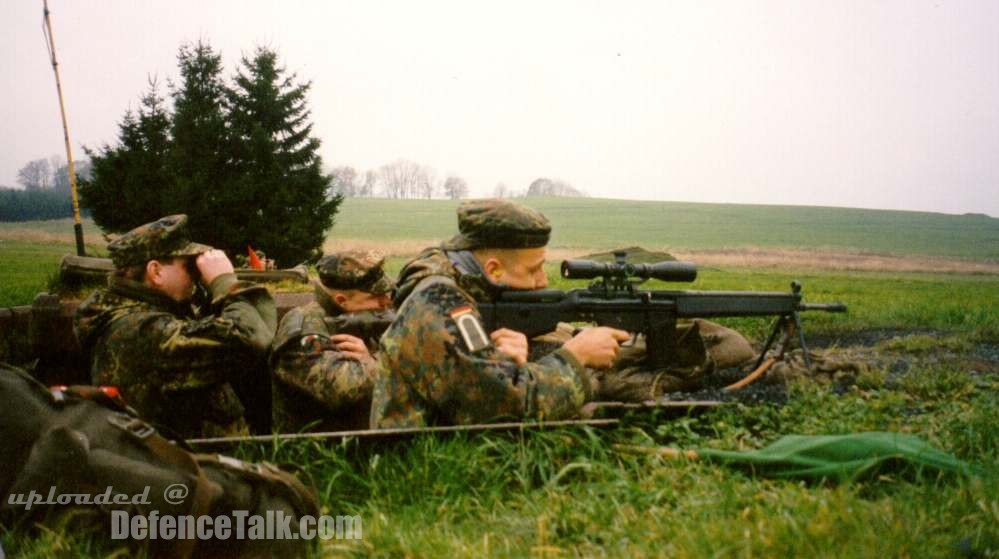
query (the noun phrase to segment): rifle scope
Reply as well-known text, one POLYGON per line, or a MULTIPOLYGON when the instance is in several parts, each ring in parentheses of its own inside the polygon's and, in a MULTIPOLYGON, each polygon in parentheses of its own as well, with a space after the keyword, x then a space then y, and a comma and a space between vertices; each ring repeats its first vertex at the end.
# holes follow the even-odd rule
POLYGON ((644 279, 655 278, 663 281, 682 282, 693 282, 697 276, 697 269, 695 264, 689 262, 675 261, 666 261, 654 263, 640 263, 636 264, 615 262, 613 263, 571 259, 563 261, 561 267, 562 276, 567 279, 590 279, 600 277, 614 277, 621 278, 632 277, 644 279))

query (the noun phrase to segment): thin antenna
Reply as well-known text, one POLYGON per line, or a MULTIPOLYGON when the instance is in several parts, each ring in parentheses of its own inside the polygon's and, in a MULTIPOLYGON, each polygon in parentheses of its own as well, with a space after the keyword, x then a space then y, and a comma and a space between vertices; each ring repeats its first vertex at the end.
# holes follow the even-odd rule
POLYGON ((47 39, 46 46, 48 50, 55 77, 63 128, 69 179, 74 217, 74 225, 77 255, 85 256, 83 233, 78 199, 75 166, 72 154, 71 146, 58 66, 47 1, 43 0, 43 33, 47 39))

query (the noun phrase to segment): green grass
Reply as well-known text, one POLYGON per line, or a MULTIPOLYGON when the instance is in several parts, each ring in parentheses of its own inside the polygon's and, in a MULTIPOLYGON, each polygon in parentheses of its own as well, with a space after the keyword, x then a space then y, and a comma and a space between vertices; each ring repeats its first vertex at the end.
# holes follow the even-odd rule
MULTIPOLYGON (((59 265, 64 255, 75 253, 74 246, 58 243, 46 243, 14 241, 0 239, 0 307, 5 307, 30 304, 38 292, 47 290, 58 275, 59 265)), ((87 245, 88 253, 95 254, 101 249, 93 245, 87 245)))
MULTIPOLYGON (((791 279, 801 280, 806 302, 844 302, 850 309, 846 315, 819 312, 805 313, 804 319, 807 332, 841 333, 874 328, 921 328, 948 331, 981 331, 994 334, 999 332, 999 277, 987 275, 934 274, 924 273, 895 274, 874 272, 833 273, 810 270, 783 270, 721 269, 708 268, 700 271, 698 279, 691 284, 668 284, 656 281, 647 282, 646 287, 660 289, 744 290, 753 291, 788 291, 791 279)), ((0 251, 4 264, 0 269, 0 307, 30 304, 36 293, 45 289, 58 270, 58 263, 70 247, 58 245, 4 241, 0 240, 0 251)), ((766 337, 768 321, 759 319, 723 319, 722 323, 739 329, 753 340, 766 337)), ((558 275, 556 262, 547 266, 552 288, 564 289, 585 287, 586 282, 564 280, 558 275)), ((387 264, 388 273, 396 274, 406 259, 392 258, 387 264)))
MULTIPOLYGON (((28 231, 45 233, 53 235, 67 236, 72 240, 74 233, 74 220, 66 219, 19 222, 0 222, 0 235, 28 231)), ((90 243, 101 241, 101 232, 91 219, 85 217, 82 221, 85 242, 90 243)))
MULTIPOLYGON (((553 222, 552 247, 607 249, 638 244, 647 248, 702 249, 747 247, 811 248, 818 247, 867 251, 875 253, 944 257, 999 262, 999 219, 980 215, 955 215, 920 212, 813 207, 712 204, 572 198, 526 198, 519 201, 543 211, 553 222)), ((398 200, 350 198, 344 201, 329 237, 393 241, 445 239, 456 233, 455 200, 398 200)), ((72 236, 71 219, 40 222, 0 223, 0 238, 12 231, 27 230, 72 236)), ((89 243, 100 241, 100 232, 89 219, 84 222, 84 234, 89 243)))
MULTIPOLYGON (((324 555, 500 557, 548 556, 807 557, 927 557, 972 556, 990 557, 999 553, 999 439, 995 423, 999 410, 998 379, 956 370, 931 368, 910 370, 890 387, 854 388, 842 396, 811 384, 798 387, 787 406, 735 406, 658 425, 636 418, 629 428, 607 431, 584 429, 488 436, 422 437, 394 444, 374 444, 306 442, 239 448, 242 458, 297 464, 316 480, 325 514, 361 515, 365 539, 357 542, 330 542, 318 551, 324 555), (896 474, 840 485, 762 479, 708 463, 665 460, 617 452, 614 444, 727 448, 754 448, 785 434, 844 433, 874 429, 915 433, 960 458, 986 468, 991 473, 979 479, 896 474)), ((71 555, 85 549, 94 557, 109 550, 76 533, 53 533, 33 541, 19 535, 6 537, 5 549, 25 548, 26 556, 71 555)))
MULTIPOLYGON (((999 219, 982 216, 961 216, 915 212, 804 207, 732 205, 544 198, 521 200, 545 212, 552 219, 554 230, 551 246, 600 250, 638 244, 650 248, 691 249, 733 248, 749 246, 789 248, 829 248, 903 255, 946 257, 987 262, 999 261, 999 219)), ((0 223, 0 306, 30 304, 36 288, 57 272, 61 255, 73 252, 71 219, 17 223, 0 223)), ((456 230, 455 201, 428 200, 346 199, 329 238, 366 239, 389 242, 409 239, 428 240, 449 238, 456 230)), ((89 220, 84 220, 84 234, 90 255, 102 255, 104 243, 98 228, 89 220)), ((728 288, 763 289, 745 285, 741 277, 728 288)), ((397 271, 404 259, 398 258, 390 263, 390 270, 397 271)), ((786 285, 775 285, 767 289, 785 289, 786 285)), ((712 271, 702 269, 702 277, 712 271)), ((812 276, 801 277, 807 283, 812 276)))
POLYGON ((304 443, 266 448, 243 447, 244 457, 305 464, 317 479, 326 480, 322 499, 334 514, 360 514, 365 520, 365 542, 336 550, 383 556, 481 555, 514 556, 560 554, 591 556, 804 556, 839 557, 900 556, 931 557, 952 556, 962 547, 989 557, 999 552, 999 481, 996 477, 999 448, 995 415, 999 410, 999 377, 934 365, 919 365, 888 385, 854 388, 842 396, 816 385, 799 385, 787 406, 733 406, 703 415, 655 425, 637 419, 631 428, 610 432, 579 430, 492 437, 419 438, 398 447, 366 447, 304 443), (893 475, 840 486, 760 479, 710 464, 632 456, 615 451, 614 443, 735 449, 760 447, 784 434, 836 434, 866 430, 886 430, 915 433, 964 460, 989 468, 991 476, 976 480, 893 475))
MULTIPOLYGON (((850 306, 849 315, 808 314, 804 328, 811 335, 845 336, 874 329, 916 330, 875 348, 888 364, 863 376, 851 387, 797 384, 785 406, 732 404, 704 414, 662 422, 635 416, 626 427, 610 431, 580 429, 473 436, 421 437, 389 444, 302 442, 240 447, 234 452, 242 458, 297 464, 316 482, 325 514, 362 516, 365 539, 357 542, 327 542, 316 554, 332 556, 559 557, 563 556, 782 557, 999 557, 999 391, 999 278, 989 275, 860 273, 706 268, 688 289, 787 290, 790 279, 801 279, 807 302, 842 301, 850 306), (840 485, 768 480, 704 462, 670 461, 618 451, 614 444, 735 449, 758 448, 786 434, 837 434, 868 430, 909 432, 989 472, 979 479, 893 474, 840 485)), ((455 224, 433 225, 434 215, 453 215, 450 202, 420 202, 411 207, 427 211, 392 228, 377 212, 361 225, 360 209, 402 207, 413 202, 349 201, 335 231, 349 238, 434 238, 448 236, 455 224)), ((0 244, 0 306, 44 287, 60 249, 0 244)), ((1 535, 5 551, 31 557, 104 557, 116 549, 82 532, 60 531, 35 535, 22 531, 1 535)), ((949 240, 932 236, 885 239, 870 231, 871 239, 849 246, 861 248, 887 242, 890 251, 950 255, 949 240)), ((887 231, 915 216, 944 230, 983 218, 886 212, 881 221, 861 210, 827 210, 865 218, 887 231)), ((964 228, 962 257, 995 259, 993 219, 982 229, 964 228)), ((766 321, 748 319, 729 322, 757 340, 765 334, 766 321)), ((699 205, 661 204, 657 213, 671 218, 665 207, 681 207, 689 220, 699 205)), ((586 284, 558 279, 554 265, 548 268, 553 287, 570 288, 586 284)), ((772 208, 770 217, 799 215, 801 208, 772 208)), ((559 228, 559 217, 558 201, 542 201, 559 228)), ((648 234, 685 237, 667 224, 648 234)), ((845 243, 856 231, 813 240, 828 246, 837 235, 845 243)), ((632 245, 641 236, 634 232, 613 244, 632 245)), ((686 236, 707 243, 706 229, 686 236)), ((392 259, 388 268, 396 272, 404 259, 392 259)), ((742 207, 733 206, 731 220, 737 221, 742 207)))
MULTIPOLYGON (((812 207, 737 205, 611 200, 580 198, 542 198, 518 200, 542 211, 553 223, 552 246, 606 249, 637 244, 647 247, 695 248, 700 249, 750 246, 791 248, 820 247, 863 250, 878 253, 951 257, 993 261, 999 260, 999 219, 982 216, 963 216, 918 212, 812 207)), ((343 205, 331 234, 344 238, 391 240, 448 238, 456 232, 455 201, 348 199, 343 205)))

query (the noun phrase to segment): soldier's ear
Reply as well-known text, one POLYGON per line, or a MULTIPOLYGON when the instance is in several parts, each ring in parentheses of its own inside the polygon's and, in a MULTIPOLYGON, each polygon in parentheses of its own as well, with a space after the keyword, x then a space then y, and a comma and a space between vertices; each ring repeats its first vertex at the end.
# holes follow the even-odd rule
POLYGON ((338 292, 333 295, 333 301, 339 306, 343 307, 344 303, 348 302, 348 297, 341 292, 338 292))
POLYGON ((483 264, 483 269, 487 276, 493 280, 496 281, 503 277, 505 270, 504 266, 501 260, 494 256, 489 256, 483 264))
POLYGON ((145 272, 145 282, 150 285, 157 286, 161 284, 161 276, 163 264, 156 260, 151 260, 146 263, 145 272))

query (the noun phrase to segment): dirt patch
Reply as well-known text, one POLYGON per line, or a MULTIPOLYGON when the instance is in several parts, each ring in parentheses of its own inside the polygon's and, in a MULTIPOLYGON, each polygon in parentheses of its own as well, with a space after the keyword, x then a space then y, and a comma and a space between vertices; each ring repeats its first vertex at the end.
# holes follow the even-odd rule
POLYGON ((879 254, 855 250, 813 248, 801 249, 742 247, 744 248, 700 250, 677 249, 671 252, 679 259, 691 261, 703 266, 760 268, 765 267, 824 269, 851 271, 930 272, 999 275, 999 263, 929 257, 879 254))
POLYGON ((367 239, 331 238, 326 241, 323 246, 323 252, 327 254, 345 250, 377 250, 390 257, 405 257, 410 258, 416 256, 419 252, 428 247, 439 246, 441 239, 377 241, 367 239))
MULTIPOLYGON (((915 272, 928 272, 999 275, 999 262, 987 262, 931 257, 880 254, 857 250, 825 248, 796 249, 763 247, 749 247, 714 249, 688 249, 664 247, 639 248, 633 247, 627 250, 640 250, 648 262, 674 259, 693 262, 702 267, 749 268, 782 268, 848 271, 915 272)), ((375 249, 396 257, 413 257, 425 248, 439 245, 442 239, 376 241, 365 239, 328 239, 324 245, 324 251, 352 249, 375 249)), ((548 249, 548 260, 553 263, 572 258, 612 257, 610 252, 591 248, 555 247, 548 249)))
MULTIPOLYGON (((710 249, 690 249, 663 247, 640 248, 632 247, 626 250, 635 251, 636 256, 629 256, 629 261, 650 262, 673 259, 693 262, 702 267, 745 268, 781 268, 849 271, 924 272, 999 275, 999 262, 988 262, 932 257, 881 254, 858 250, 823 248, 798 249, 765 247, 749 247, 710 249)), ((391 257, 413 257, 425 248, 440 245, 441 239, 376 240, 349 238, 330 238, 322 245, 325 253, 349 249, 378 250, 391 257)), ((72 232, 56 233, 26 229, 0 229, 0 240, 45 243, 59 243, 71 245, 75 242, 72 232)), ((548 260, 553 263, 572 258, 595 258, 604 255, 610 260, 612 253, 591 248, 549 247, 548 260)), ((91 235, 88 240, 93 243, 98 239, 91 235)))
MULTIPOLYGON (((0 230, 0 240, 5 241, 50 244, 58 244, 75 245, 75 238, 74 233, 56 233, 27 229, 7 229, 5 230, 0 230)), ((87 236, 87 240, 90 244, 96 240, 87 236)))
POLYGON ((723 388, 742 379, 747 374, 739 369, 728 369, 712 374, 706 379, 702 388, 685 392, 674 392, 665 396, 663 400, 672 401, 709 401, 738 402, 749 405, 767 404, 782 405, 788 401, 788 389, 786 385, 761 382, 756 382, 735 391, 724 391, 723 388))
POLYGON ((811 349, 818 349, 832 347, 844 347, 853 346, 872 347, 882 342, 896 338, 915 335, 927 335, 935 337, 942 337, 947 333, 931 329, 916 329, 883 328, 879 329, 867 329, 831 334, 806 334, 806 342, 811 349))
MULTIPOLYGON (((949 333, 930 329, 865 329, 864 330, 842 334, 810 336, 809 343, 811 349, 820 351, 832 347, 839 347, 854 358, 869 364, 873 369, 883 371, 883 387, 892 388, 902 376, 929 364, 943 364, 964 369, 973 374, 993 374, 999 371, 999 343, 980 343, 969 345, 966 349, 956 350, 945 346, 949 333), (938 338, 942 344, 939 349, 929 352, 884 349, 884 342, 922 336, 938 338)), ((788 401, 788 387, 782 384, 767 382, 766 378, 729 393, 721 389, 746 377, 747 371, 737 367, 714 372, 705 378, 697 389, 670 393, 663 398, 670 401, 693 400, 713 400, 744 403, 748 405, 767 404, 782 405, 788 401)), ((830 390, 839 394, 847 393, 860 377, 853 375, 836 375, 830 378, 815 380, 828 385, 830 390)))

